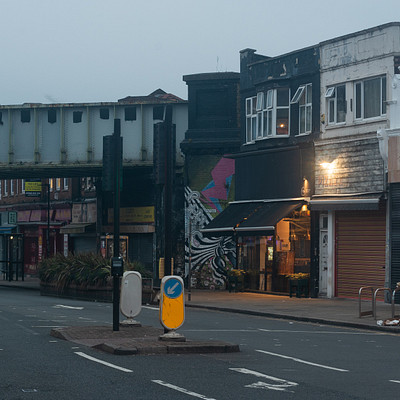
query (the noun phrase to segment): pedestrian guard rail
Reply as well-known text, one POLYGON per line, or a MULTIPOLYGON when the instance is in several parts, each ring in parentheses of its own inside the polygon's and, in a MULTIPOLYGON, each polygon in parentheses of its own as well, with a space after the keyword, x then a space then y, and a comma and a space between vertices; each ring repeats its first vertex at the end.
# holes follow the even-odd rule
POLYGON ((400 290, 400 282, 398 282, 395 289, 393 291, 387 287, 383 287, 375 289, 371 286, 360 287, 358 296, 359 300, 359 318, 366 316, 371 316, 375 319, 377 319, 376 300, 378 293, 383 292, 387 292, 391 297, 391 317, 394 318, 395 316, 395 296, 400 290), (362 295, 364 291, 369 291, 371 298, 371 309, 366 310, 362 311, 362 295))

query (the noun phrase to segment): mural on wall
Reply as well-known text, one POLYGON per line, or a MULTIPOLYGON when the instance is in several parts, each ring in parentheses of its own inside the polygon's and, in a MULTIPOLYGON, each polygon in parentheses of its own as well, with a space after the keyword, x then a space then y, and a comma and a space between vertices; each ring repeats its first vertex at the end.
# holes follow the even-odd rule
POLYGON ((227 271, 235 266, 235 260, 236 254, 234 241, 230 237, 208 238, 202 236, 201 229, 207 225, 217 214, 223 210, 222 201, 227 201, 230 193, 234 171, 234 160, 221 158, 212 170, 211 173, 212 180, 200 191, 195 191, 188 187, 185 188, 185 228, 186 236, 185 240, 186 254, 186 276, 189 271, 189 256, 191 261, 192 276, 194 277, 192 284, 194 286, 215 289, 224 285, 227 271))

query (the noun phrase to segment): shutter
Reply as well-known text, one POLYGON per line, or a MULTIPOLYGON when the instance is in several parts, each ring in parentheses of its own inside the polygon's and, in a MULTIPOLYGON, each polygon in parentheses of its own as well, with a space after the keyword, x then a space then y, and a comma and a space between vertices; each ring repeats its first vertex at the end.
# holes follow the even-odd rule
POLYGON ((386 233, 386 224, 385 211, 383 209, 376 211, 341 211, 336 213, 336 297, 354 298, 358 297, 359 288, 363 286, 383 287, 385 280, 385 255, 386 233))
MULTIPOLYGON (((400 282, 400 184, 390 184, 390 200, 391 208, 390 213, 391 217, 390 221, 391 225, 390 227, 391 237, 391 287, 392 291, 396 286, 396 282, 400 282)), ((400 295, 396 295, 396 302, 399 302, 400 295)))
POLYGON ((81 253, 85 253, 96 252, 96 237, 95 237, 74 236, 73 239, 74 247, 74 251, 76 254, 81 253))

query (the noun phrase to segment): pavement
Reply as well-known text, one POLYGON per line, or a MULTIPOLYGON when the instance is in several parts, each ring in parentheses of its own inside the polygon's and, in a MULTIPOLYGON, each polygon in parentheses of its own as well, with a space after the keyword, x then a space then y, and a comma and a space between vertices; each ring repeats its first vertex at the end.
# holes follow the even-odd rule
MULTIPOLYGON (((237 313, 321 324, 383 332, 396 334, 400 334, 400 325, 386 326, 385 323, 390 323, 392 314, 391 304, 378 300, 376 304, 376 319, 371 315, 359 316, 360 304, 358 299, 300 298, 259 293, 197 290, 185 291, 185 306, 195 308, 237 313)), ((132 327, 120 326, 120 330, 114 332, 108 327, 100 326, 92 327, 68 327, 58 328, 51 331, 52 336, 94 348, 114 354, 152 354, 234 352, 239 351, 239 346, 231 343, 215 341, 191 341, 181 337, 167 338, 160 341, 160 337, 165 333, 162 329, 146 326, 132 327)), ((0 286, 14 287, 30 290, 40 290, 40 283, 38 278, 26 277, 24 281, 12 281, 0 280, 0 286)), ((361 312, 372 311, 372 300, 361 300, 361 312)), ((396 315, 400 314, 400 305, 396 305, 396 315)))

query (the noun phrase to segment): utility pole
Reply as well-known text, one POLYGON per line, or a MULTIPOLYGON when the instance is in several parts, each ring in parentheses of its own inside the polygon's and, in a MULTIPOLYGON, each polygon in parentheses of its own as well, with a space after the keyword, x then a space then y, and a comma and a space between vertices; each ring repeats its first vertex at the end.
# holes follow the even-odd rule
MULTIPOLYGON (((120 119, 114 119, 114 131, 113 135, 114 153, 114 194, 113 199, 114 221, 113 253, 114 261, 120 257, 120 201, 121 179, 121 157, 122 153, 121 136, 120 119)), ((113 331, 119 331, 119 317, 120 295, 120 276, 123 272, 123 266, 121 271, 116 272, 113 277, 113 331)))
POLYGON ((113 277, 113 331, 119 331, 119 325, 120 288, 120 278, 123 274, 123 261, 120 255, 120 193, 122 186, 122 144, 120 119, 114 119, 114 130, 113 135, 103 136, 103 160, 102 187, 104 191, 108 191, 113 193, 113 214, 114 218, 113 241, 113 254, 111 266, 111 274, 113 277))

